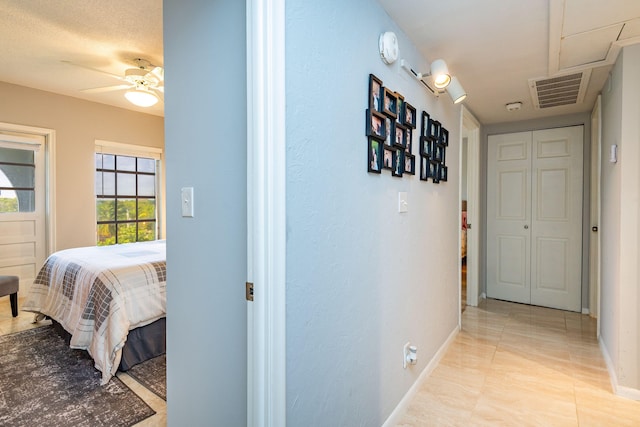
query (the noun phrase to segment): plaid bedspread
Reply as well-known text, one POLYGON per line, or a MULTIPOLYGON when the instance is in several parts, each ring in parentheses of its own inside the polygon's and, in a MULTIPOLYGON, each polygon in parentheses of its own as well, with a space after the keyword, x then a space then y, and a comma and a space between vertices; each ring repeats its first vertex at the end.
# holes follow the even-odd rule
POLYGON ((126 341, 129 330, 146 325, 166 315, 166 240, 116 245, 110 246, 78 248, 56 252, 48 258, 38 274, 32 286, 23 310, 47 315, 59 322, 72 336, 70 346, 74 348, 87 350, 94 360, 96 368, 102 372, 102 384, 106 384, 115 373, 120 363, 122 348, 126 341))

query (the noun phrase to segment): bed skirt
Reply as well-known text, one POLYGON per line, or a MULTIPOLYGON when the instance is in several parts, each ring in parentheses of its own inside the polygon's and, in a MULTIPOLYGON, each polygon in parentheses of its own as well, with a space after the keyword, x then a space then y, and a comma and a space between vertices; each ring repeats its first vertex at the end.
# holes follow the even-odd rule
MULTIPOLYGON (((121 361, 118 369, 123 372, 140 363, 166 353, 166 318, 161 318, 148 325, 131 330, 128 334, 126 343, 123 348, 121 361)), ((64 329, 59 323, 52 319, 53 326, 56 331, 65 341, 68 346, 72 335, 64 329)))

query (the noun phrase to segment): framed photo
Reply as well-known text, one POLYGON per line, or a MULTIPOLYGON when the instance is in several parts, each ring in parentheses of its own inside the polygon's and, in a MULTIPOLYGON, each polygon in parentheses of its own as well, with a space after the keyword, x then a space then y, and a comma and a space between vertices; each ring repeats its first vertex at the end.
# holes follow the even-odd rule
POLYGON ((405 161, 405 154, 403 149, 397 149, 393 151, 393 159, 392 176, 402 177, 404 171, 405 161))
POLYGON ((421 156, 420 167, 420 180, 424 181, 428 181, 430 169, 430 161, 428 157, 421 156))
POLYGON ((440 171, 440 181, 444 181, 445 182, 447 181, 448 173, 448 167, 446 166, 442 166, 441 164, 440 171))
POLYGON ((421 136, 429 136, 430 115, 424 111, 423 110, 421 117, 421 136))
POLYGON ((410 154, 405 154, 405 161, 404 172, 411 175, 415 175, 415 156, 410 154))
POLYGON ((386 139, 386 117, 382 114, 374 110, 367 110, 367 116, 366 125, 367 130, 366 135, 372 137, 382 140, 386 139))
POLYGON ((404 124, 405 116, 405 104, 404 98, 400 93, 396 92, 395 94, 397 99, 397 121, 402 124, 404 124))
POLYGON ((382 112, 382 102, 383 90, 382 81, 374 75, 370 73, 369 78, 369 109, 374 111, 382 112))
POLYGON ((440 143, 444 145, 445 147, 449 145, 449 131, 443 127, 441 127, 440 138, 440 143))
POLYGON ((420 154, 425 157, 431 158, 432 154, 432 146, 433 146, 431 138, 429 137, 422 136, 420 139, 420 154))
POLYGON ((405 126, 401 124, 396 122, 395 125, 395 136, 393 142, 394 147, 405 149, 407 145, 407 135, 406 130, 407 130, 405 126))
POLYGON ((382 168, 383 150, 383 142, 373 137, 368 137, 368 172, 381 173, 382 168))
POLYGON ((404 123, 405 125, 414 129, 417 127, 417 113, 416 108, 409 104, 410 103, 405 103, 404 123))
POLYGON ((429 177, 432 178, 433 183, 439 183, 440 181, 440 175, 441 163, 439 162, 430 161, 429 164, 429 177))
POLYGON ((385 147, 383 149, 383 166, 382 164, 383 169, 387 169, 391 170, 393 167, 393 154, 395 150, 385 147))
POLYGON ((384 87, 383 90, 383 113, 395 120, 397 117, 397 98, 395 92, 389 90, 388 88, 384 87))
POLYGON ((445 163, 446 159, 445 158, 445 146, 439 143, 433 143, 432 145, 433 149, 432 154, 432 160, 441 163, 445 163))
POLYGON ((390 147, 394 146, 393 145, 393 138, 395 138, 395 120, 390 119, 390 118, 385 116, 385 123, 386 137, 384 142, 385 146, 390 147))
POLYGON ((406 127, 405 130, 405 143, 406 141, 405 147, 405 151, 408 155, 412 153, 412 128, 410 127, 406 127))
POLYGON ((429 121, 427 136, 429 136, 435 139, 437 139, 440 135, 440 127, 441 125, 439 121, 434 120, 430 118, 429 121))

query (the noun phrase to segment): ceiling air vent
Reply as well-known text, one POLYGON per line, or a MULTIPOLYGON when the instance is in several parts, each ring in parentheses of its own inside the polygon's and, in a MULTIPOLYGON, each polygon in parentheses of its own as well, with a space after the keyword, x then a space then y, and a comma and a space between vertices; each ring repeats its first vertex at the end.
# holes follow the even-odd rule
POLYGON ((537 79, 530 79, 529 82, 530 91, 534 106, 538 109, 548 108, 566 105, 572 105, 581 103, 584 98, 591 72, 590 70, 580 72, 551 78, 537 79))

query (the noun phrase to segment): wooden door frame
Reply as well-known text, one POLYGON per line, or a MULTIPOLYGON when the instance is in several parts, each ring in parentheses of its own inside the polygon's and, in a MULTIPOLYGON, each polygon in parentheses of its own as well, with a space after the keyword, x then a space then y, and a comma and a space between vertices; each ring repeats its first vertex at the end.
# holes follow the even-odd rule
POLYGON ((247 281, 254 283, 254 296, 247 309, 248 368, 247 377, 247 426, 274 427, 286 425, 286 345, 285 293, 286 281, 286 227, 285 78, 285 0, 246 0, 247 62, 247 212, 248 219, 247 250, 247 281))

